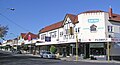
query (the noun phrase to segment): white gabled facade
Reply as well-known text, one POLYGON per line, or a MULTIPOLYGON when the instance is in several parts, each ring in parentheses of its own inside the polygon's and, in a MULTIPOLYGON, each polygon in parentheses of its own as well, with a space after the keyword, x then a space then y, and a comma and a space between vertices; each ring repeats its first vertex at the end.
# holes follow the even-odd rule
POLYGON ((71 20, 68 16, 64 21, 63 26, 63 41, 66 41, 63 43, 71 43, 76 42, 74 34, 74 31, 72 36, 70 33, 70 29, 71 27, 73 32, 75 29, 74 27, 76 26, 73 24, 73 20, 72 22, 71 20))

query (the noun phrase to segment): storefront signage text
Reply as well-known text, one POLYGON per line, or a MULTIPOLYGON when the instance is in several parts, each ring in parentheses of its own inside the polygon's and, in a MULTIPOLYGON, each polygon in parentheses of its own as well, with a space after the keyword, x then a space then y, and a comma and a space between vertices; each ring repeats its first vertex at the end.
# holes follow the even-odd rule
POLYGON ((88 23, 95 23, 99 22, 99 19, 88 19, 88 23))

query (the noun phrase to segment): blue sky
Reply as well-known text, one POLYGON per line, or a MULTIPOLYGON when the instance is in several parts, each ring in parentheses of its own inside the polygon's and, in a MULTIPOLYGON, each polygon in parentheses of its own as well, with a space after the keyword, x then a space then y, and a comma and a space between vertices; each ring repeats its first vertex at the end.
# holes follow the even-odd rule
POLYGON ((119 5, 120 1, 120 0, 0 0, 0 13, 10 19, 11 20, 8 20, 4 17, 0 15, 0 23, 1 25, 5 25, 6 27, 6 24, 9 28, 9 31, 7 36, 4 38, 8 39, 12 39, 16 37, 22 33, 31 32, 37 34, 41 28, 45 27, 46 26, 60 21, 64 19, 65 15, 68 13, 72 14, 76 14, 76 15, 82 12, 90 10, 99 10, 108 11, 109 6, 111 5, 113 9, 113 12, 116 13, 120 14, 120 6, 119 8, 120 4, 119 5), (11 11, 7 8, 15 8, 15 11, 11 11), (14 34, 9 34, 12 33, 14 34), (16 25, 17 24, 19 25, 16 25))

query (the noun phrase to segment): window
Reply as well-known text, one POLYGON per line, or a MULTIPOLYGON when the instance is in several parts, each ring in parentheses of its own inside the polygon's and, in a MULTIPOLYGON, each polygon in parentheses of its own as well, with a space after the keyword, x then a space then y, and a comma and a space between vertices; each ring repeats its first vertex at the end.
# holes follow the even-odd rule
POLYGON ((113 38, 112 35, 108 35, 109 38, 113 38))
POLYGON ((60 37, 64 36, 63 35, 63 32, 60 32, 60 37))
POLYGON ((96 32, 97 30, 97 26, 93 24, 93 25, 90 26, 90 31, 92 32, 96 32))
POLYGON ((69 35, 69 39, 74 39, 74 35, 69 35))
POLYGON ((48 33, 50 34, 50 37, 55 38, 56 38, 56 31, 48 33))
POLYGON ((64 39, 68 39, 68 35, 64 35, 64 39))
POLYGON ((75 32, 79 33, 80 31, 80 27, 76 28, 75 27, 75 32))
POLYGON ((78 34, 80 32, 80 28, 78 26, 78 34))
POLYGON ((70 27, 70 35, 73 35, 74 34, 74 30, 73 27, 70 27))
POLYGON ((46 35, 47 34, 42 34, 41 36, 41 40, 44 40, 46 35))
POLYGON ((108 32, 113 32, 113 26, 108 26, 108 32))
POLYGON ((75 28, 76 33, 77 32, 77 28, 75 28))
POLYGON ((65 34, 68 34, 69 33, 69 29, 65 29, 65 34))

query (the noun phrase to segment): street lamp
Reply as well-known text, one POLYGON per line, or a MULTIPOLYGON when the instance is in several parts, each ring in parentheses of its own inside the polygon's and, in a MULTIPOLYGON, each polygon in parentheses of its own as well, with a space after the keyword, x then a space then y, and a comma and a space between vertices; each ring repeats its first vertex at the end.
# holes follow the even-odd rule
POLYGON ((12 8, 8 8, 13 11, 16 9, 12 8))
MULTIPOLYGON (((6 10, 11 10, 12 11, 16 10, 14 8, 7 8, 6 10)), ((9 19, 1 13, 3 13, 3 12, 0 12, 0 15, 3 16, 4 18, 9 19)), ((0 39, 5 40, 3 37, 0 37, 0 39)), ((5 12, 5 11, 4 12, 5 12)))
POLYGON ((6 12, 8 10, 14 11, 16 9, 12 8, 7 8, 3 11, 0 11, 0 15, 4 15, 2 13, 6 12))

